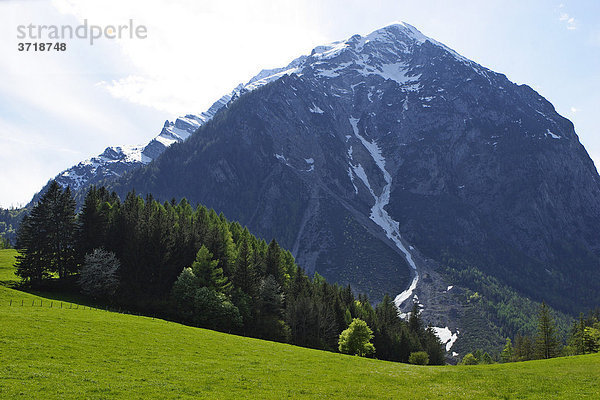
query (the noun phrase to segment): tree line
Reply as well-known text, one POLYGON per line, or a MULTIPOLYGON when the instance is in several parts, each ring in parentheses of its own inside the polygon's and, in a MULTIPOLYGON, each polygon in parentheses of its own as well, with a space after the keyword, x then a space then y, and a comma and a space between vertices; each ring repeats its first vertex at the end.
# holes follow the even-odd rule
MULTIPOLYGON (((203 206, 194 207, 184 199, 160 203, 150 195, 143 198, 132 191, 123 200, 103 187, 92 187, 86 195, 81 212, 77 213, 70 190, 52 182, 47 192, 23 219, 17 237, 17 273, 27 285, 38 286, 57 279, 77 287, 84 293, 99 300, 153 315, 158 315, 191 325, 313 348, 372 356, 391 361, 409 362, 413 353, 425 353, 428 364, 443 364, 445 354, 441 343, 431 328, 424 325, 416 305, 407 322, 401 319, 391 297, 385 296, 375 308, 364 294, 355 295, 350 287, 329 283, 317 273, 311 278, 296 264, 293 256, 273 239, 269 243, 252 235, 246 228, 203 206), (350 345, 356 337, 360 337, 361 346, 350 345)), ((413 355, 412 360, 423 364, 424 357, 413 355)))
MULTIPOLYGON (((578 320, 574 322, 565 346, 559 337, 555 320, 548 306, 543 302, 539 308, 537 319, 537 329, 535 335, 516 335, 513 340, 507 338, 503 349, 497 358, 502 363, 554 358, 562 356, 586 354, 600 351, 600 309, 590 311, 586 318, 582 313, 578 320)), ((488 353, 478 350, 463 356, 462 364, 470 365, 479 364, 490 364, 495 362, 488 353)))
POLYGON ((6 209, 0 208, 0 245, 3 248, 7 248, 11 247, 14 243, 16 238, 17 228, 19 225, 22 218, 26 211, 26 209, 24 208, 17 209, 17 208, 6 209))

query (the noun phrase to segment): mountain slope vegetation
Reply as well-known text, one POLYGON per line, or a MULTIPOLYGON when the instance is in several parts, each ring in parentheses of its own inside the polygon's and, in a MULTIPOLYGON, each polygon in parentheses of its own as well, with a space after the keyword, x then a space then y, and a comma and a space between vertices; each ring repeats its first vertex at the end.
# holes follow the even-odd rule
MULTIPOLYGON (((0 285, 0 398, 15 398, 19 397, 52 399, 73 398, 223 398, 295 398, 401 398, 456 399, 519 398, 546 399, 550 393, 557 398, 595 398, 599 391, 597 377, 600 373, 600 354, 498 365, 470 366, 421 367, 337 354, 184 326, 158 319, 108 312, 101 309, 58 307, 59 301, 54 300, 52 309, 49 300, 0 285)), ((2 279, 10 280, 14 250, 2 250, 0 254, 2 279)))

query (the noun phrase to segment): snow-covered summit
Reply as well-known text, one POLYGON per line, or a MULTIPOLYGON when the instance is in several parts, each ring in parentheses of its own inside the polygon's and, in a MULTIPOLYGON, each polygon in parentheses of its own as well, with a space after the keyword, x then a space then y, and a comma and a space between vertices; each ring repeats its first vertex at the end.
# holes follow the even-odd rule
MULTIPOLYGON (((262 70, 245 84, 240 84, 212 104, 206 111, 196 114, 188 114, 171 121, 166 121, 159 134, 146 145, 109 147, 101 154, 60 173, 57 180, 64 186, 70 186, 75 190, 101 179, 120 176, 125 172, 147 164, 162 154, 166 148, 176 143, 183 142, 219 112, 244 94, 275 81, 287 75, 295 74, 299 76, 306 74, 321 79, 328 80, 333 78, 353 76, 353 79, 341 79, 342 83, 359 80, 363 77, 373 76, 397 82, 405 90, 413 91, 419 89, 420 72, 408 63, 412 54, 421 46, 428 42, 438 46, 461 62, 471 67, 479 74, 486 74, 486 69, 460 55, 446 46, 426 36, 413 26, 404 22, 397 22, 364 35, 354 35, 346 40, 338 41, 315 47, 309 55, 302 55, 283 67, 262 70)), ((319 107, 313 106, 315 112, 324 112, 319 107)))

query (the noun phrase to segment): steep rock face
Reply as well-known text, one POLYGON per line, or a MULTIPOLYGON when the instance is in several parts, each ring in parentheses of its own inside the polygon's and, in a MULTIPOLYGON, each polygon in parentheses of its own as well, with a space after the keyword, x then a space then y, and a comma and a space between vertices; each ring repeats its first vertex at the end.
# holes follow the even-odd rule
POLYGON ((265 72, 271 83, 244 95, 240 93, 184 144, 170 149, 150 165, 118 181, 115 186, 121 193, 133 187, 161 198, 184 197, 211 206, 246 225, 265 238, 277 237, 284 246, 292 248, 300 264, 340 283, 348 283, 378 299, 384 293, 400 293, 396 302, 405 309, 420 284, 418 272, 424 257, 444 264, 449 258, 480 269, 528 295, 570 312, 598 301, 600 239, 596 228, 600 222, 600 178, 569 121, 557 114, 551 104, 528 86, 511 83, 504 75, 495 73, 461 56, 406 24, 395 24, 363 37, 356 35, 345 41, 315 48, 309 56, 300 57, 285 68, 265 72))

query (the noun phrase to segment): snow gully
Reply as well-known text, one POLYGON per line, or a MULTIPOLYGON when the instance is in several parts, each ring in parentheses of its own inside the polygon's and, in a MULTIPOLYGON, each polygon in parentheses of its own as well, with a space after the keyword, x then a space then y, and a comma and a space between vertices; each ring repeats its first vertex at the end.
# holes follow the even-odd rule
POLYGON ((388 238, 391 239, 398 248, 405 256, 408 263, 413 270, 414 274, 412 281, 408 288, 396 296, 394 300, 395 305, 399 308, 412 294, 416 288, 419 278, 419 274, 411 253, 403 243, 399 230, 399 223, 390 216, 384 208, 389 203, 392 180, 390 173, 385 169, 385 160, 380 149, 375 140, 371 142, 367 141, 364 137, 359 134, 358 124, 359 119, 350 117, 349 121, 353 129, 355 137, 359 139, 371 156, 383 175, 386 183, 379 197, 375 194, 368 182, 364 182, 369 189, 376 202, 371 209, 370 218, 385 231, 388 238))

